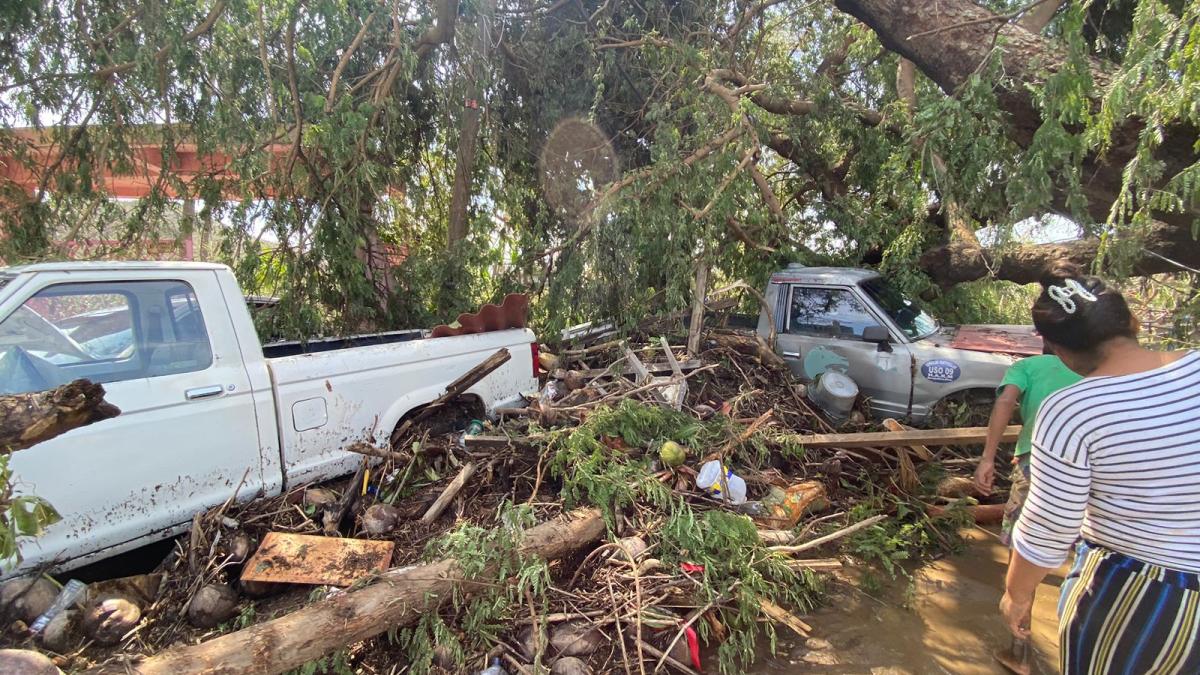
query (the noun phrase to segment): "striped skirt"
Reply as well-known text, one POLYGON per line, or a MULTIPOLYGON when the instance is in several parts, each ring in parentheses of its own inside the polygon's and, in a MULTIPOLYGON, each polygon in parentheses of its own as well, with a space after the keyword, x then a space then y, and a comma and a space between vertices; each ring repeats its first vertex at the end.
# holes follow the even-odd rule
POLYGON ((1130 674, 1137 675, 1200 674, 1200 575, 1173 570, 1150 564, 1085 541, 1078 544, 1075 564, 1062 586, 1059 604, 1060 667, 1064 675, 1130 674))

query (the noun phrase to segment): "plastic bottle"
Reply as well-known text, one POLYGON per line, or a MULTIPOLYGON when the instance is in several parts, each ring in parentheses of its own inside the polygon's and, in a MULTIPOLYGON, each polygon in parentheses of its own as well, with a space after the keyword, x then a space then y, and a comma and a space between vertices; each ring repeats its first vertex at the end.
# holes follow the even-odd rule
POLYGON ((30 631, 34 634, 41 633, 53 618, 74 603, 86 588, 85 583, 71 578, 62 589, 50 607, 40 616, 34 622, 30 627, 30 631))
POLYGON ((725 475, 724 483, 728 488, 728 501, 735 505, 746 502, 747 489, 745 481, 726 467, 722 466, 718 460, 711 460, 702 466, 697 476, 696 483, 697 487, 715 497, 723 500, 721 474, 723 468, 725 475))
POLYGON ((498 657, 493 659, 492 664, 485 670, 481 671, 480 675, 508 675, 507 671, 504 670, 500 664, 500 660, 498 657))
POLYGON ((468 422, 463 433, 459 438, 458 445, 465 448, 465 439, 470 436, 475 436, 481 434, 485 426, 481 420, 473 419, 468 422))

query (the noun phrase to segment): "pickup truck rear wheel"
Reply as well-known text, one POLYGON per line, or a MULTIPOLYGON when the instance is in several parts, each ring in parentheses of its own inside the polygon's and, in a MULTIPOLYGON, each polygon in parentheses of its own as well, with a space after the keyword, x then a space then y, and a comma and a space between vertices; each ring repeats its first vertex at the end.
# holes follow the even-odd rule
POLYGON ((987 426, 995 398, 995 392, 985 389, 974 389, 948 395, 933 406, 927 426, 933 428, 947 428, 987 426))

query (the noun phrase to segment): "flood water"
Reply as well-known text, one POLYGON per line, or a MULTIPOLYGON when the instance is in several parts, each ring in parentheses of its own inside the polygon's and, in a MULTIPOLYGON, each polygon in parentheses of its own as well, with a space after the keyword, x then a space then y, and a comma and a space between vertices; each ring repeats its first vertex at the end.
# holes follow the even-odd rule
MULTIPOLYGON (((1008 673, 992 657, 993 649, 1010 643, 1007 630, 1000 621, 997 608, 1002 591, 1008 552, 991 533, 976 529, 963 532, 969 546, 966 551, 912 569, 915 585, 906 600, 904 580, 899 578, 876 599, 846 583, 831 584, 829 604, 805 620, 812 625, 814 641, 806 642, 793 635, 781 641, 779 656, 766 656, 749 672, 758 675, 786 673, 832 673, 884 675, 987 675, 1008 673)), ((1034 673, 1058 674, 1056 605, 1064 568, 1048 577, 1038 591, 1033 616, 1034 673)))

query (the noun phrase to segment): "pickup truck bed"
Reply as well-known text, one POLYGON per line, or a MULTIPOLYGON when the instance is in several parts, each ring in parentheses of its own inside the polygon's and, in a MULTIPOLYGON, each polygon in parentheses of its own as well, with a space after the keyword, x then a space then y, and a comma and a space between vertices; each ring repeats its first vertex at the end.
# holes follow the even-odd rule
POLYGON ((341 449, 359 439, 385 445, 403 416, 437 398, 447 385, 498 350, 508 349, 513 358, 467 391, 488 412, 536 389, 535 337, 526 328, 424 340, 419 330, 261 346, 240 289, 228 267, 196 263, 59 263, 0 269, 0 392, 41 391, 80 377, 103 383, 121 416, 69 432, 11 457, 17 493, 43 496, 64 518, 20 547, 25 558, 18 571, 46 564, 66 569, 184 531, 194 514, 236 496, 240 499, 277 494, 288 486, 337 477, 353 470, 361 458, 341 449))

